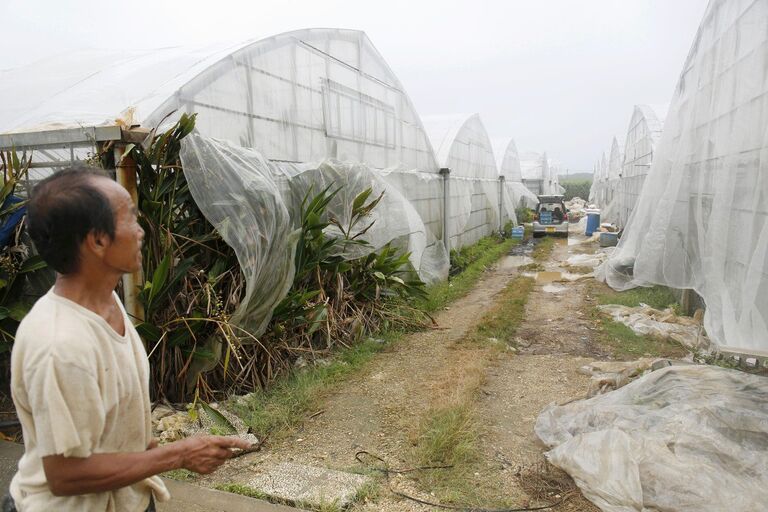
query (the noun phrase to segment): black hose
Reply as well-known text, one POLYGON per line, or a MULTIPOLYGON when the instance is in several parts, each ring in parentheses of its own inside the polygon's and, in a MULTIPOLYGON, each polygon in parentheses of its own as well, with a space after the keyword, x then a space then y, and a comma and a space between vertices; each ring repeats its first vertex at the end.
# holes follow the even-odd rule
POLYGON ((425 466, 398 470, 389 468, 388 465, 384 459, 367 451, 358 451, 355 455, 355 459, 370 470, 379 472, 384 474, 390 492, 395 495, 420 504, 437 508, 457 511, 462 512, 530 512, 551 509, 564 503, 564 498, 552 504, 538 507, 530 507, 495 509, 490 509, 471 507, 440 504, 427 501, 406 494, 393 489, 389 477, 392 474, 401 474, 413 472, 422 471, 451 468, 451 465, 441 466, 425 466), (380 462, 384 465, 384 468, 372 466, 361 459, 365 455, 380 462))

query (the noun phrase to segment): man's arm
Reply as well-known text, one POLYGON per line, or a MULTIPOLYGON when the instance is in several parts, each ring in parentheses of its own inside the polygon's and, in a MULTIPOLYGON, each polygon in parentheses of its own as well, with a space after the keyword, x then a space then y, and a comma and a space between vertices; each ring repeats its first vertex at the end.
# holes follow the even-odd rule
POLYGON ((215 436, 202 436, 189 438, 160 447, 149 449, 145 452, 94 454, 86 458, 66 457, 62 455, 56 455, 43 457, 43 466, 50 491, 56 496, 69 496, 110 491, 131 485, 151 476, 174 469, 183 468, 202 474, 211 473, 232 456, 231 448, 247 449, 251 444, 239 438, 215 436))

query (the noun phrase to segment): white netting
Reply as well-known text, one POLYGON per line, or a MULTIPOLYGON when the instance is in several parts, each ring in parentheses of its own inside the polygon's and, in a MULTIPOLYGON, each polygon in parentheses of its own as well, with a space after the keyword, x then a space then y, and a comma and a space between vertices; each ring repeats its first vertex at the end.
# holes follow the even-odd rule
POLYGON ((630 120, 623 154, 617 141, 614 137, 606 169, 603 168, 603 162, 598 163, 590 192, 590 200, 602 208, 601 220, 615 224, 620 227, 626 226, 630 215, 636 204, 652 162, 655 148, 662 132, 664 119, 668 105, 636 105, 630 120))
POLYGON ((768 83, 764 78, 768 72, 768 2, 753 0, 712 0, 708 7, 679 81, 650 170, 640 196, 618 248, 602 269, 603 276, 612 287, 621 289, 657 283, 680 289, 693 288, 706 302, 705 329, 717 345, 747 350, 768 350, 768 146, 766 119, 768 108, 768 83))

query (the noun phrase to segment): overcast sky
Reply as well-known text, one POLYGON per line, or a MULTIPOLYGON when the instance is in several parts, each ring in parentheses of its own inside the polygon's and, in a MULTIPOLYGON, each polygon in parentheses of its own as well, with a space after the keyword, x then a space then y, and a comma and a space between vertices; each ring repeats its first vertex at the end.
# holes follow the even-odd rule
POLYGON ((146 48, 266 36, 294 29, 313 27, 338 27, 364 30, 399 78, 421 115, 479 112, 495 145, 501 146, 514 137, 520 150, 546 151, 572 171, 589 170, 602 151, 608 151, 614 134, 623 142, 633 105, 641 103, 661 104, 669 101, 708 0, 355 0, 204 0, 130 0, 0 0, 0 18, 3 22, 0 44, 0 69, 13 67, 73 48, 146 48))

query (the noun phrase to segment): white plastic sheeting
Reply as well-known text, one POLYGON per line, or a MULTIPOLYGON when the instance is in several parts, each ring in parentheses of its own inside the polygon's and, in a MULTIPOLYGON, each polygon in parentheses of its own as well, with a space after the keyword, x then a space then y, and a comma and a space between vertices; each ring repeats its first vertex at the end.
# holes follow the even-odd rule
POLYGON ((604 279, 615 289, 658 283, 681 289, 694 289, 706 302, 704 324, 708 335, 717 345, 742 351, 768 350, 768 165, 768 83, 764 78, 768 73, 768 2, 753 0, 711 0, 680 78, 651 167, 637 205, 616 251, 601 269, 604 279))
POLYGON ((306 29, 239 44, 124 51, 81 51, 51 58, 20 68, 0 72, 0 126, 0 132, 114 124, 115 118, 152 128, 173 112, 167 123, 182 111, 199 113, 197 128, 203 134, 257 150, 267 159, 297 162, 319 161, 325 158, 363 162, 380 169, 395 166, 437 173, 434 157, 418 116, 399 81, 363 32, 337 29, 306 29))
MULTIPOLYGON (((240 307, 233 315, 233 321, 255 335, 261 334, 269 321, 274 308, 287 293, 293 281, 295 248, 302 199, 312 190, 315 194, 329 185, 342 189, 328 207, 328 213, 344 224, 349 222, 352 199, 369 187, 373 189, 373 198, 383 192, 383 198, 365 222, 374 224, 361 238, 371 244, 369 250, 378 249, 390 242, 411 252, 411 263, 422 279, 430 283, 447 277, 449 262, 442 244, 428 244, 427 228, 409 201, 377 171, 363 165, 328 160, 316 165, 279 163, 271 162, 255 151, 241 148, 194 133, 182 140, 181 156, 191 193, 204 214, 235 252, 246 280, 246 292, 240 307)), ((362 256, 359 245, 355 245, 342 255, 351 258, 362 256)))
POLYGON ((535 432, 551 450, 546 455, 550 461, 570 474, 586 496, 604 512, 751 512, 765 509, 765 491, 768 483, 768 378, 716 367, 691 365, 669 367, 652 372, 617 390, 585 400, 546 408, 536 421, 535 432))
POLYGON ((450 169, 450 215, 448 225, 451 249, 471 244, 495 231, 503 224, 502 218, 515 221, 514 207, 507 191, 500 188, 500 181, 494 154, 487 132, 478 114, 468 115, 427 116, 422 119, 425 127, 436 153, 438 166, 450 169))
POLYGON ((669 105, 635 105, 629 124, 623 153, 616 138, 613 139, 608 159, 598 162, 590 193, 590 200, 602 208, 601 219, 622 227, 626 226, 630 215, 635 206, 650 168, 656 145, 662 133, 664 119, 669 105))
POLYGON ((522 173, 518 151, 514 140, 510 140, 503 154, 499 160, 500 162, 499 174, 504 177, 505 186, 515 208, 523 207, 530 208, 534 208, 538 203, 538 197, 526 187, 523 183, 522 173))

